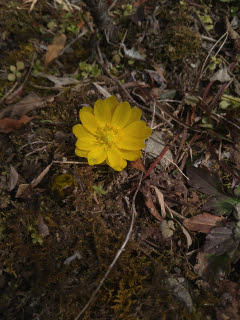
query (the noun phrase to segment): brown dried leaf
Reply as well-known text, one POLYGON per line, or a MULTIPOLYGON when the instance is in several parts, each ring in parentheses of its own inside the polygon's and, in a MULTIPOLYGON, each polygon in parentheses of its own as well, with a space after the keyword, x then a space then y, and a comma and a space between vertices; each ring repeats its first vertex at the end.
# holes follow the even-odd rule
POLYGON ((65 45, 66 39, 66 35, 64 34, 60 34, 62 35, 57 36, 53 39, 53 43, 52 44, 48 46, 48 50, 45 57, 45 67, 47 67, 53 60, 57 58, 60 53, 63 49, 65 45))
POLYGON ((184 235, 185 235, 187 242, 187 248, 189 248, 192 244, 192 239, 189 233, 186 228, 182 225, 180 223, 180 226, 182 230, 184 235))
POLYGON ((142 161, 142 159, 137 159, 139 160, 131 161, 130 163, 130 167, 134 168, 141 171, 145 173, 146 171, 142 161))
POLYGON ((10 175, 8 183, 8 190, 11 191, 14 189, 18 181, 19 176, 15 168, 11 165, 10 166, 10 175))
POLYGON ((150 212, 157 220, 162 221, 163 219, 158 212, 152 200, 152 197, 151 192, 149 187, 145 185, 140 189, 143 195, 145 200, 145 204, 149 210, 150 212))
POLYGON ((156 191, 157 198, 161 208, 161 214, 164 219, 166 216, 165 205, 164 201, 164 197, 161 191, 155 186, 151 186, 153 189, 154 187, 155 193, 156 191))
POLYGON ((38 177, 33 180, 32 179, 31 186, 32 187, 33 187, 37 186, 49 171, 52 165, 52 163, 46 167, 41 173, 38 177))
POLYGON ((224 217, 221 217, 209 214, 210 213, 204 213, 193 217, 185 219, 183 223, 185 227, 192 231, 196 231, 208 234, 210 232, 211 228, 215 227, 218 223, 224 219, 224 217))
POLYGON ((3 109, 0 113, 0 119, 4 117, 8 116, 11 118, 15 116, 21 116, 31 111, 44 106, 44 104, 45 98, 41 98, 36 95, 36 94, 32 92, 30 93, 20 101, 17 103, 9 106, 3 109))
POLYGON ((19 186, 16 194, 16 198, 20 198, 25 199, 29 198, 33 193, 33 191, 30 185, 28 184, 22 184, 20 185, 19 186))
POLYGON ((19 120, 8 118, 4 118, 0 120, 0 132, 9 133, 13 131, 14 130, 19 129, 21 128, 23 124, 25 124, 29 122, 33 119, 31 116, 31 118, 25 115, 23 115, 19 120))
POLYGON ((38 230, 42 237, 45 237, 49 235, 50 234, 48 226, 46 225, 42 216, 39 216, 38 221, 38 230))

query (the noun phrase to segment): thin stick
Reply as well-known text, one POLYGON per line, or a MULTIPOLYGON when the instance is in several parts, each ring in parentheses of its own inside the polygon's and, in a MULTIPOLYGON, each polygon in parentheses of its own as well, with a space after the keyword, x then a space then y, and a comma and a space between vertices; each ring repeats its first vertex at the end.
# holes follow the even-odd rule
POLYGON ((141 184, 143 176, 142 172, 138 186, 135 192, 133 197, 131 210, 132 212, 131 223, 126 237, 122 245, 115 256, 112 262, 108 268, 105 274, 101 280, 99 284, 88 301, 84 307, 80 312, 74 319, 74 320, 78 320, 80 317, 86 310, 90 305, 101 288, 106 279, 116 263, 120 256, 124 250, 131 236, 133 230, 134 224, 137 214, 135 206, 135 200, 141 184))

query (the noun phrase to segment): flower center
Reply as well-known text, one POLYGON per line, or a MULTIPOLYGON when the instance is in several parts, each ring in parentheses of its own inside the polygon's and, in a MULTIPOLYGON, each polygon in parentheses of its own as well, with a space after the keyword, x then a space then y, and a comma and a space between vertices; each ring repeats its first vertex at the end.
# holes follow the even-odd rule
POLYGON ((111 126, 112 125, 107 125, 103 128, 98 128, 96 136, 98 143, 104 146, 105 149, 110 149, 112 145, 116 143, 117 139, 119 139, 119 131, 118 129, 111 126))

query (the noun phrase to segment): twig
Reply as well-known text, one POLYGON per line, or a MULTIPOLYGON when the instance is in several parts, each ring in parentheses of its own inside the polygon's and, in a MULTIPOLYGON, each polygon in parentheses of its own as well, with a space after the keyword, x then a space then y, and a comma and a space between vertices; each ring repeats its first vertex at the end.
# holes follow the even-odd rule
POLYGON ((74 43, 82 37, 87 33, 87 31, 85 28, 80 34, 67 45, 63 48, 59 55, 60 57, 66 50, 67 49, 72 46, 73 42, 74 43))
POLYGON ((109 6, 108 11, 109 13, 111 11, 116 4, 118 0, 114 0, 112 4, 109 6))
POLYGON ((132 234, 134 224, 137 214, 135 206, 135 200, 141 184, 143 176, 142 172, 138 186, 135 192, 133 197, 131 210, 132 212, 131 223, 129 229, 129 230, 124 241, 122 245, 115 256, 112 262, 108 268, 105 274, 101 280, 99 284, 88 301, 84 307, 80 312, 74 319, 74 320, 78 320, 79 319, 81 315, 83 315, 86 310, 90 305, 97 294, 101 288, 106 279, 121 255, 125 248, 132 234))

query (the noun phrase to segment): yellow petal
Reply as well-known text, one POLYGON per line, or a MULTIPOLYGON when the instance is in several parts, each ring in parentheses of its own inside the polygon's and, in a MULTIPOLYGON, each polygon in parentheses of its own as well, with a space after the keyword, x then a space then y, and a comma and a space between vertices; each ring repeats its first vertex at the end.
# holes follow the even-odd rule
POLYGON ((76 125, 72 128, 72 130, 74 135, 78 138, 84 137, 90 134, 89 131, 87 131, 83 125, 79 124, 78 124, 76 125))
POLYGON ((79 112, 79 117, 81 120, 81 114, 84 112, 89 112, 93 114, 94 114, 93 108, 84 106, 84 107, 81 108, 79 112))
POLYGON ((99 126, 96 120, 94 115, 92 113, 85 111, 86 112, 82 111, 84 112, 80 113, 80 119, 85 128, 93 134, 95 134, 99 126))
POLYGON ((123 136, 136 138, 141 139, 146 139, 152 134, 152 130, 148 127, 144 121, 136 121, 134 122, 133 122, 124 128, 123 127, 122 132, 123 136))
POLYGON ((119 142, 118 140, 117 147, 119 148, 127 150, 139 150, 145 147, 145 144, 143 139, 140 139, 129 136, 130 137, 123 137, 119 142))
POLYGON ((132 110, 131 108, 131 112, 130 117, 128 121, 127 125, 133 122, 140 120, 142 113, 142 112, 139 108, 135 107, 132 110))
POLYGON ((109 97, 104 100, 105 104, 107 104, 109 109, 111 110, 111 116, 112 116, 115 110, 119 104, 119 103, 115 96, 110 96, 112 97, 109 97))
POLYGON ((120 149, 120 151, 124 159, 131 161, 134 161, 141 158, 142 154, 141 150, 128 150, 120 149))
POLYGON ((88 161, 89 165, 93 165, 102 163, 106 158, 107 156, 107 152, 102 148, 96 148, 92 150, 88 153, 88 161))
POLYGON ((92 135, 90 134, 88 135, 78 139, 76 143, 76 147, 81 150, 89 151, 95 148, 100 146, 97 143, 96 138, 92 135))
POLYGON ((110 123, 112 118, 112 113, 108 103, 107 104, 105 99, 105 101, 101 100, 97 100, 94 106, 94 112, 96 120, 101 127, 102 125, 102 127, 106 125, 106 123, 110 123))
POLYGON ((126 167, 127 163, 125 159, 124 160, 121 153, 114 145, 107 153, 107 161, 110 166, 115 170, 117 171, 121 171, 126 167))
POLYGON ((86 158, 89 152, 90 151, 81 150, 77 148, 75 150, 75 154, 80 157, 85 157, 86 158))
POLYGON ((112 121, 112 125, 122 128, 126 126, 129 120, 131 113, 131 107, 129 103, 125 101, 125 102, 119 104, 113 114, 112 121))

